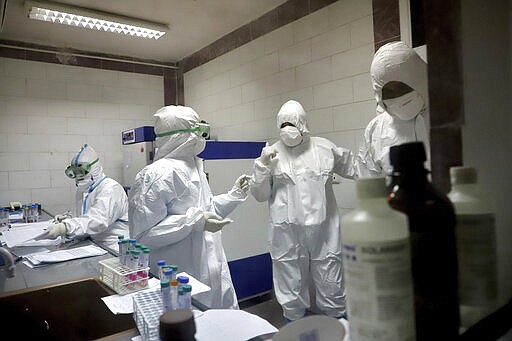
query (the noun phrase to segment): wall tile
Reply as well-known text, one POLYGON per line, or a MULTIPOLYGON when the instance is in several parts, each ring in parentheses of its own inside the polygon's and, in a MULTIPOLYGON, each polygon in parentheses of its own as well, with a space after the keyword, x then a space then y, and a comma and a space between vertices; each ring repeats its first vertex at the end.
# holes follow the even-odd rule
POLYGON ((29 170, 29 164, 28 153, 23 152, 13 153, 6 153, 0 152, 0 171, 16 171, 29 170))
POLYGON ((42 79, 46 77, 45 69, 43 63, 30 62, 25 60, 15 59, 4 59, 4 71, 5 69, 4 76, 23 78, 38 79, 42 79))
POLYGON ((120 136, 104 136, 88 135, 86 138, 86 143, 87 143, 94 147, 95 150, 99 152, 122 152, 122 145, 120 140, 120 136))
POLYGON ((240 64, 244 64, 258 58, 262 57, 265 53, 265 42, 263 38, 258 38, 244 45, 239 48, 239 60, 240 64))
POLYGON ((329 56, 330 56, 339 52, 344 51, 350 48, 350 31, 348 26, 343 26, 325 33, 312 39, 312 56, 313 60, 315 60, 329 56))
POLYGON ((255 119, 258 120, 272 118, 276 118, 279 110, 284 103, 282 100, 280 95, 275 95, 277 96, 268 97, 254 102, 255 108, 255 119))
POLYGON ((75 101, 63 100, 48 100, 47 106, 48 108, 48 116, 65 117, 85 117, 86 102, 75 101))
POLYGON ((264 78, 263 80, 259 80, 248 83, 243 85, 242 88, 242 102, 254 101, 255 100, 263 98, 266 96, 266 90, 265 85, 267 84, 264 78))
POLYGON ((373 59, 373 46, 369 44, 362 47, 343 52, 333 56, 332 61, 333 79, 338 79, 369 72, 371 63, 373 59))
MULTIPOLYGON (((98 102, 118 103, 141 104, 141 103, 137 101, 135 97, 138 91, 137 89, 133 89, 125 88, 113 87, 105 86, 97 89, 101 92, 100 97, 95 100, 91 100, 89 101, 98 102)), ((84 101, 89 99, 83 98, 84 101)), ((85 95, 81 97, 86 97, 85 95)))
POLYGON ((239 86, 246 83, 250 82, 253 78, 253 69, 252 64, 248 64, 244 65, 241 65, 230 71, 229 70, 230 82, 231 86, 239 86))
POLYGON ((234 106, 231 109, 231 123, 234 124, 239 124, 247 122, 254 120, 254 109, 255 107, 254 102, 249 102, 251 103, 246 103, 234 106))
POLYGON ((66 82, 32 79, 27 79, 26 81, 27 91, 26 89, 27 96, 32 97, 50 99, 66 99, 66 82))
POLYGON ((332 79, 331 62, 331 58, 329 57, 317 61, 300 66, 296 68, 296 83, 297 87, 301 88, 329 81, 332 79))
POLYGON ((214 127, 220 127, 227 126, 231 124, 231 110, 232 109, 228 108, 226 109, 222 109, 218 111, 213 112, 212 114, 212 118, 210 124, 214 127))
POLYGON ((345 105, 337 106, 333 108, 334 130, 337 130, 341 131, 346 130, 361 129, 365 128, 368 123, 375 117, 375 100, 370 100, 368 101, 353 103, 345 105))
POLYGON ((153 114, 157 111, 152 109, 147 105, 125 104, 119 104, 119 119, 153 119, 153 114))
POLYGON ((252 75, 252 79, 256 79, 277 73, 279 70, 279 56, 277 52, 275 52, 262 57, 255 60, 250 64, 252 75))
POLYGON ((138 89, 135 95, 135 99, 136 103, 140 104, 157 105, 164 105, 164 95, 163 91, 138 89))
POLYGON ((42 203, 46 207, 58 205, 62 205, 69 204, 69 196, 70 196, 69 192, 69 188, 63 187, 65 188, 48 188, 32 189, 32 201, 35 202, 42 203))
POLYGON ((76 186, 74 185, 74 181, 70 179, 65 175, 64 171, 67 166, 72 158, 66 158, 67 162, 66 162, 62 164, 62 168, 58 170, 51 170, 50 173, 51 188, 60 187, 74 188, 76 186))
POLYGON ((272 96, 278 94, 295 90, 295 73, 293 69, 289 69, 289 70, 281 72, 277 74, 267 77, 263 79, 267 85, 265 90, 266 96, 272 96))
POLYGON ((287 101, 292 99, 297 101, 300 102, 303 107, 306 111, 311 109, 312 107, 313 109, 313 89, 312 87, 309 87, 305 88, 289 92, 282 94, 281 97, 282 104, 283 104, 287 101))
POLYGON ((105 152, 105 155, 102 162, 103 166, 107 169, 116 168, 122 168, 124 160, 123 159, 123 153, 115 152, 105 152))
POLYGON ((332 108, 330 107, 328 108, 320 109, 308 111, 307 114, 308 126, 310 131, 312 135, 316 135, 323 132, 329 132, 333 131, 333 117, 332 108))
POLYGON ((300 43, 294 45, 286 48, 279 51, 279 67, 281 71, 283 71, 293 67, 305 64, 311 61, 311 41, 307 39, 307 41, 300 43))
POLYGON ((67 88, 67 99, 71 100, 84 101, 95 101, 97 102, 102 100, 102 87, 92 85, 78 84, 67 83, 66 90, 67 88))
POLYGON ((353 96, 352 83, 350 79, 343 79, 326 83, 319 85, 313 87, 314 104, 314 108, 319 108, 338 105, 345 104, 349 103, 353 101, 353 96))
POLYGON ((55 134, 62 133, 67 131, 67 119, 59 117, 31 117, 27 117, 28 123, 28 134, 35 134, 43 132, 47 134, 55 134))
POLYGON ((328 31, 328 8, 324 8, 315 12, 296 21, 292 24, 294 32, 294 41, 299 42, 310 38, 328 31))
POLYGON ((103 131, 103 121, 99 119, 70 118, 68 118, 68 122, 67 133, 73 135, 87 135, 96 134, 103 131))
POLYGON ((359 102, 357 101, 362 101, 372 99, 374 99, 374 93, 371 82, 370 74, 368 73, 363 74, 352 77, 354 94, 354 101, 359 102))
MULTIPOLYGON (((49 145, 50 146, 40 151, 50 150, 52 152, 76 152, 83 144, 87 142, 85 135, 50 135, 49 138, 49 145)), ((97 129, 91 130, 96 131, 97 129)))
POLYGON ((8 135, 6 134, 0 134, 0 152, 7 152, 8 150, 8 135))
POLYGON ((241 88, 237 87, 225 91, 219 94, 221 106, 223 108, 232 107, 230 106, 238 105, 242 103, 242 95, 241 88))
POLYGON ((148 79, 147 75, 127 72, 126 72, 119 72, 118 74, 119 78, 119 82, 118 86, 120 86, 124 88, 129 88, 144 89, 149 87, 149 77, 148 79))
POLYGON ((102 125, 103 123, 103 135, 111 135, 120 137, 121 136, 121 132, 124 131, 135 128, 135 122, 132 120, 103 120, 102 125))
MULTIPOLYGON (((8 172, 0 172, 0 192, 8 190, 8 172)), ((2 202, 0 202, 0 205, 2 205, 2 202)))
POLYGON ((265 50, 266 54, 274 52, 279 49, 287 47, 293 45, 294 41, 293 32, 293 26, 290 24, 279 28, 264 36, 265 50))
POLYGON ((147 76, 149 85, 149 89, 156 90, 162 90, 163 84, 163 76, 153 75, 149 75, 147 76))
POLYGON ((329 6, 329 27, 332 28, 343 25, 355 20, 372 14, 372 0, 341 0, 329 6))
POLYGON ((102 70, 88 69, 83 75, 85 84, 97 85, 112 86, 118 86, 123 85, 119 81, 119 71, 102 70))
POLYGON ((4 115, 0 115, 0 133, 23 134, 27 134, 27 117, 19 115, 20 116, 8 115, 10 116, 4 115))
POLYGON ((10 190, 0 191, 0 205, 4 206, 8 206, 10 201, 17 200, 15 201, 26 202, 31 202, 31 193, 29 189, 25 190, 10 190))
POLYGON ((10 189, 17 190, 24 189, 46 188, 50 187, 50 172, 38 170, 39 171, 27 171, 11 172, 9 175, 9 183, 10 189))
POLYGON ((79 83, 83 83, 84 75, 87 70, 81 67, 61 65, 57 64, 45 64, 41 63, 46 70, 46 79, 52 81, 68 82, 79 83))
POLYGON ((373 17, 374 16, 370 15, 357 20, 350 23, 350 44, 351 48, 362 46, 373 42, 374 37, 373 24, 373 17))
POLYGON ((31 152, 29 156, 29 160, 30 170, 59 170, 63 173, 68 164, 69 164, 70 158, 68 157, 68 153, 62 152, 31 152))
POLYGON ((8 150, 13 151, 45 151, 48 149, 49 141, 48 135, 38 134, 24 135, 26 134, 8 134, 7 141, 8 150))
POLYGON ((119 104, 115 103, 97 103, 85 102, 85 109, 86 117, 89 118, 115 119, 119 118, 119 104))
POLYGON ((221 74, 215 76, 210 79, 210 87, 212 95, 214 93, 221 92, 229 88, 230 86, 230 74, 228 73, 219 73, 221 74))
POLYGON ((4 77, 6 76, 0 78, 0 95, 13 96, 25 96, 26 92, 26 81, 24 78, 10 77, 4 77))

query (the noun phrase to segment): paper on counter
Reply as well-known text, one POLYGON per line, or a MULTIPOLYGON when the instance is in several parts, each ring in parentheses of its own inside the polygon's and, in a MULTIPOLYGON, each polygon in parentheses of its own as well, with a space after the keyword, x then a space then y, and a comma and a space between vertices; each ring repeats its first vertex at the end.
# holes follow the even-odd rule
POLYGON ((114 295, 103 297, 101 298, 110 310, 115 314, 130 314, 134 312, 133 301, 133 296, 141 292, 148 292, 154 290, 159 290, 160 281, 156 278, 151 278, 148 282, 148 288, 143 290, 137 291, 129 294, 123 295, 116 294, 114 295))
POLYGON ((93 245, 86 245, 88 246, 79 247, 71 249, 61 250, 51 252, 47 253, 40 253, 29 255, 26 258, 25 264, 29 263, 36 267, 48 263, 54 263, 83 258, 102 255, 108 252, 107 251, 97 246, 93 245))
POLYGON ((177 274, 177 278, 179 276, 186 276, 190 279, 188 284, 192 286, 192 290, 191 295, 193 296, 203 292, 206 292, 211 290, 211 288, 205 284, 201 282, 185 272, 182 272, 177 274))
POLYGON ((260 335, 277 332, 279 330, 267 321, 260 317, 242 310, 220 309, 211 309, 195 315, 196 332, 195 336, 196 340, 201 341, 226 340, 247 340, 260 335))
MULTIPOLYGON (((44 245, 48 245, 48 241, 33 241, 33 239, 45 233, 48 227, 53 224, 53 220, 34 223, 18 224, 12 224, 10 229, 2 233, 5 238, 6 243, 8 247, 12 247, 24 245, 28 245, 27 242, 32 241, 38 245, 43 245, 38 242, 47 242, 44 245)), ((55 245, 55 241, 51 240, 52 245, 55 245)), ((31 246, 36 246, 32 244, 31 246)))

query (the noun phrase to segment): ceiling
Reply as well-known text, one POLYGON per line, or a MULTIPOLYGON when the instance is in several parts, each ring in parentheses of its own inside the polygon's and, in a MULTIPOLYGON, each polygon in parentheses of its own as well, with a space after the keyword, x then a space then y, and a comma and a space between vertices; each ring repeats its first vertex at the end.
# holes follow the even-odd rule
POLYGON ((268 12, 287 0, 120 0, 59 0, 58 2, 154 21, 169 24, 170 30, 158 40, 140 38, 56 24, 28 19, 24 9, 24 0, 1 0, 7 2, 5 19, 3 29, 0 33, 0 39, 19 41, 62 48, 72 48, 91 52, 112 54, 168 62, 178 61, 208 45, 226 34, 268 12))

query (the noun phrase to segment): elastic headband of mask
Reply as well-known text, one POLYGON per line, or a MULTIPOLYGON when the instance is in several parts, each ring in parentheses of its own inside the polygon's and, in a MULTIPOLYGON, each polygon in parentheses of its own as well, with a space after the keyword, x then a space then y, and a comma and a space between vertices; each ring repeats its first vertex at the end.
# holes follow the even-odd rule
POLYGON ((160 137, 173 135, 175 134, 188 132, 192 132, 196 133, 196 135, 204 137, 207 137, 209 128, 210 127, 208 124, 202 123, 196 123, 192 128, 184 129, 177 130, 163 133, 156 134, 156 137, 160 137), (205 135, 207 136, 202 136, 205 135))

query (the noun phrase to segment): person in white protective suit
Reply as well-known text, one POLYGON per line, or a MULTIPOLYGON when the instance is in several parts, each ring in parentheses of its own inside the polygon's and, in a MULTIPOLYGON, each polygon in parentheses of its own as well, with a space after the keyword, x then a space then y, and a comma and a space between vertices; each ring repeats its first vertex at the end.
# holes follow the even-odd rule
POLYGON ((108 177, 104 174, 102 165, 96 152, 91 146, 84 144, 73 158, 65 173, 68 177, 75 180, 76 189, 75 215, 65 214, 55 216, 55 223, 48 228, 47 232, 37 239, 53 239, 59 236, 64 236, 68 239, 87 236, 97 242, 117 248, 118 235, 128 236, 128 202, 126 194, 122 186, 116 181, 108 177))
POLYGON ((344 285, 342 277, 342 257, 339 213, 332 186, 333 172, 347 178, 355 178, 353 155, 351 151, 337 146, 325 138, 311 137, 307 126, 305 111, 299 102, 291 100, 283 105, 277 115, 277 126, 280 131, 280 140, 270 146, 263 148, 261 156, 254 161, 254 172, 249 182, 251 193, 257 201, 268 201, 270 214, 269 239, 271 256, 273 264, 273 282, 277 300, 282 305, 284 317, 289 321, 302 318, 310 307, 309 284, 311 278, 316 290, 316 306, 325 314, 332 317, 342 317, 346 314, 344 285))
POLYGON ((153 273, 157 273, 157 261, 161 259, 178 266, 179 271, 184 271, 211 287, 211 291, 193 296, 201 303, 209 308, 227 308, 238 309, 238 304, 221 239, 221 228, 232 221, 226 218, 238 205, 246 200, 248 188, 247 175, 240 176, 231 190, 225 194, 213 196, 203 169, 202 160, 196 156, 204 150, 206 143, 205 138, 209 132, 209 126, 200 122, 198 114, 191 107, 175 106, 171 105, 159 109, 155 114, 156 153, 154 162, 143 169, 137 174, 134 184, 129 193, 129 206, 130 236, 151 248, 150 265, 153 273))
POLYGON ((427 164, 430 159, 429 141, 425 121, 428 117, 428 96, 427 65, 414 50, 401 41, 397 41, 383 45, 375 54, 371 66, 371 78, 377 104, 377 115, 367 126, 364 132, 357 157, 356 162, 359 177, 382 176, 389 175, 392 169, 389 160, 389 150, 391 146, 417 141, 425 143, 427 155, 427 164))

